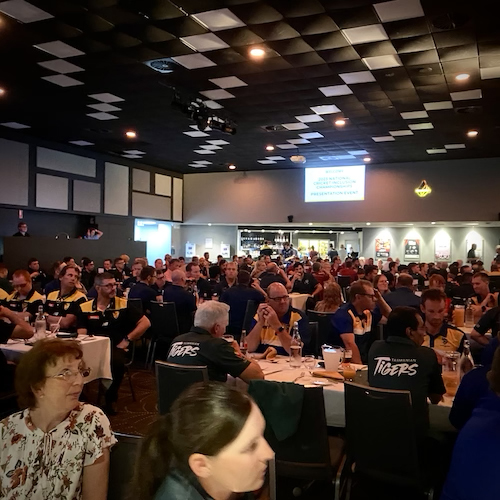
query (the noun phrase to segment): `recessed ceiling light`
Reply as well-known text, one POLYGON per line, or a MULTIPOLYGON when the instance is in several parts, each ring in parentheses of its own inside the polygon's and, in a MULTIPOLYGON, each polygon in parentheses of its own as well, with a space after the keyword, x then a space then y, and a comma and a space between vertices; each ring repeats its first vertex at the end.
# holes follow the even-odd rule
POLYGON ((336 126, 344 126, 346 123, 345 119, 339 119, 334 122, 336 126))
POLYGON ((435 225, 437 223, 435 222, 431 222, 432 225, 435 225))
POLYGON ((371 160, 371 158, 370 157, 366 157, 362 160, 365 162, 370 162, 371 160))
POLYGON ((209 223, 208 222, 208 226, 211 226, 213 224, 209 223))
POLYGON ((237 167, 233 164, 231 164, 227 167, 231 170, 237 169, 235 168, 237 167))
POLYGON ((131 130, 127 131, 125 135, 129 138, 136 138, 137 136, 136 132, 131 130))
POLYGON ((369 222, 367 222, 366 225, 369 226, 372 224, 369 222))
POLYGON ((265 51, 261 48, 254 48, 249 51, 250 56, 251 56, 255 58, 260 58, 264 56, 265 55, 265 51))
POLYGON ((478 135, 478 131, 476 130, 471 130, 467 132, 467 136, 473 138, 471 137, 476 137, 478 135))
POLYGON ((309 225, 310 226, 312 226, 314 224, 310 222, 309 225))
POLYGON ((469 79, 470 75, 466 73, 461 73, 463 74, 459 74, 454 78, 459 81, 463 81, 469 79))
POLYGON ((5 89, 1 88, 0 89, 0 96, 4 95, 6 93, 5 89))
POLYGON ((267 145, 266 148, 267 151, 272 151, 276 148, 272 145, 267 145))

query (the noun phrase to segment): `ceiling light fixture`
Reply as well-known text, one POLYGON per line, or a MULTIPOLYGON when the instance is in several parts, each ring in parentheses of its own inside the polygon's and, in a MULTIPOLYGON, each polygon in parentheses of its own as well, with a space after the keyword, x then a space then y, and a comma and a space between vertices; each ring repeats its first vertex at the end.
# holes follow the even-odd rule
POLYGON ((367 163, 370 162, 371 162, 371 158, 370 157, 366 157, 362 160, 367 163))
POLYGON ((471 130, 467 132, 467 136, 473 138, 477 136, 478 135, 478 131, 476 130, 471 130))
POLYGON ((367 222, 366 225, 369 226, 372 224, 369 222, 367 222))
POLYGON ((272 151, 276 148, 272 145, 267 145, 266 148, 267 151, 272 151))
POLYGON ((312 226, 314 224, 311 222, 310 221, 309 226, 312 226))
POLYGON ((0 96, 4 95, 6 93, 5 89, 1 88, 0 89, 0 96))
POLYGON ((470 75, 466 73, 461 73, 463 74, 459 74, 454 78, 459 81, 463 81, 469 79, 470 75))
POLYGON ((208 226, 212 226, 212 223, 208 223, 208 226))
POLYGON ((415 192, 418 196, 422 198, 425 197, 431 193, 432 191, 431 187, 428 184, 424 178, 420 184, 415 190, 415 192))
POLYGON ((292 155, 290 158, 290 159, 293 163, 297 163, 301 164, 306 163, 306 158, 302 155, 292 155))
POLYGON ((131 130, 130 130, 125 133, 125 134, 127 138, 136 138, 137 136, 136 132, 131 130))
POLYGON ((435 225, 437 223, 435 222, 431 222, 432 225, 435 225))
POLYGON ((254 48, 249 51, 250 56, 251 56, 255 58, 261 58, 265 55, 265 51, 261 48, 254 48))
POLYGON ((231 170, 235 170, 236 168, 237 167, 233 164, 231 164, 227 167, 231 170))
POLYGON ((334 122, 336 126, 344 126, 346 124, 346 120, 344 119, 336 119, 338 120, 334 120, 336 121, 334 122))

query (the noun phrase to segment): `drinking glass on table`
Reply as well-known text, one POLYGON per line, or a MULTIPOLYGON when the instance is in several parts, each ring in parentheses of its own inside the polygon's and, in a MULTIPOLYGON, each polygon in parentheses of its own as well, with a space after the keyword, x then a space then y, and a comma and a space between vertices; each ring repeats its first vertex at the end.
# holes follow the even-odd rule
POLYGON ((343 366, 343 373, 344 379, 349 381, 353 381, 356 375, 356 368, 350 363, 344 363, 343 366))
POLYGON ((222 337, 225 341, 231 344, 234 342, 234 337, 233 335, 225 334, 222 337))
POLYGON ((315 355, 305 355, 304 358, 304 365, 305 367, 310 373, 312 376, 312 371, 316 366, 316 360, 314 356, 315 355))
POLYGON ((458 388, 460 378, 459 377, 459 369, 458 362, 460 355, 458 352, 446 352, 443 358, 444 363, 443 366, 442 377, 444 385, 446 389, 446 395, 451 396, 455 396, 458 388))
POLYGON ((59 332, 60 328, 60 324, 61 323, 57 322, 50 325, 50 330, 51 334, 57 334, 59 332))

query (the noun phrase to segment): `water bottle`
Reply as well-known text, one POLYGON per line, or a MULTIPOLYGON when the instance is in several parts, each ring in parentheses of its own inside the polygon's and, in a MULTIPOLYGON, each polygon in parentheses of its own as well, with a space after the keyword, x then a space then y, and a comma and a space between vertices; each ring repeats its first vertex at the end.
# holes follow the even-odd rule
POLYGON ((246 335, 246 331, 244 328, 241 333, 240 341, 239 345, 241 353, 244 356, 242 357, 246 357, 247 353, 247 346, 246 335))
POLYGON ((294 322, 294 327, 293 325, 292 333, 290 351, 290 368, 300 368, 302 364, 302 343, 301 338, 299 332, 298 322, 294 322))
POLYGON ((470 328, 474 327, 475 324, 474 319, 474 312, 472 306, 472 301, 468 298, 465 313, 465 327, 470 327, 470 328))
POLYGON ((46 334, 47 327, 47 323, 45 318, 43 309, 43 305, 38 306, 38 312, 35 321, 35 336, 37 340, 39 340, 45 338, 46 334))
POLYGON ((464 348, 459 362, 460 380, 463 376, 474 368, 474 361, 471 354, 470 347, 470 341, 465 339, 464 344, 464 348))

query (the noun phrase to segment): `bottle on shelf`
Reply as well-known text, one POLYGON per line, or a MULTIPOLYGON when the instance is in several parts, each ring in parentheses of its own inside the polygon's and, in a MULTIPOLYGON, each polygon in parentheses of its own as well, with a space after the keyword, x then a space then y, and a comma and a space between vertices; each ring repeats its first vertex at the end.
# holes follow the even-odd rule
POLYGON ((459 361, 460 379, 467 373, 474 368, 474 361, 471 354, 470 347, 470 341, 465 339, 463 351, 459 361))
POLYGON ((47 327, 47 323, 45 318, 43 305, 38 306, 38 312, 35 321, 35 336, 37 340, 44 338, 45 338, 46 334, 47 327))
POLYGON ((290 368, 300 368, 302 363, 302 343, 299 331, 298 322, 294 322, 291 339, 290 352, 290 368))
POLYGON ((472 303, 471 299, 467 299, 467 303, 465 313, 465 327, 473 327, 475 323, 474 320, 474 312, 472 307, 472 303))

